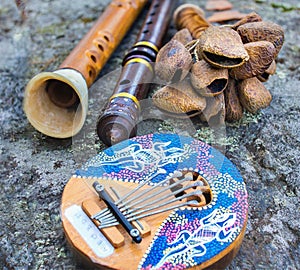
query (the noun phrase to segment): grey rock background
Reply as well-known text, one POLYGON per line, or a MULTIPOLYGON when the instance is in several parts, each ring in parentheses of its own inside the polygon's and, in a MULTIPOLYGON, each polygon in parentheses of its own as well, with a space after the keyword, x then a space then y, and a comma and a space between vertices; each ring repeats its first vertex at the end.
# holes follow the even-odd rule
MULTIPOLYGON (((144 12, 113 55, 101 73, 99 81, 92 87, 96 93, 91 94, 90 105, 96 111, 91 111, 85 128, 86 136, 82 133, 75 138, 60 140, 47 137, 36 131, 28 122, 22 109, 24 87, 33 76, 42 71, 51 71, 55 70, 90 27, 110 1, 90 1, 26 0, 27 19, 22 23, 19 11, 12 0, 0 0, 0 127, 1 131, 0 208, 0 268, 8 269, 85 269, 78 264, 65 239, 60 218, 60 199, 65 185, 72 174, 87 158, 105 148, 92 132, 94 127, 93 117, 100 112, 111 93, 117 72, 126 50, 134 43, 138 30, 142 23, 144 12), (100 84, 103 90, 95 90, 100 84)), ((196 122, 194 127, 196 132, 190 135, 213 144, 221 144, 225 155, 235 163, 245 180, 249 194, 249 220, 245 237, 240 251, 228 269, 300 269, 300 200, 299 187, 300 171, 299 167, 300 155, 300 100, 299 96, 300 74, 300 25, 299 2, 295 0, 281 2, 269 0, 255 0, 242 1, 232 0, 234 7, 244 13, 256 10, 263 18, 280 24, 285 29, 285 42, 277 61, 278 65, 277 71, 265 85, 272 92, 273 98, 272 104, 257 115, 246 114, 240 123, 226 126, 226 138, 221 142, 216 142, 208 128, 196 122)), ((187 123, 177 120, 167 119, 158 121, 148 119, 139 125, 139 134, 155 132, 165 132, 183 129, 187 123)), ((206 1, 180 1, 194 3, 204 7, 206 1)), ((171 27, 169 35, 175 31, 171 27)))

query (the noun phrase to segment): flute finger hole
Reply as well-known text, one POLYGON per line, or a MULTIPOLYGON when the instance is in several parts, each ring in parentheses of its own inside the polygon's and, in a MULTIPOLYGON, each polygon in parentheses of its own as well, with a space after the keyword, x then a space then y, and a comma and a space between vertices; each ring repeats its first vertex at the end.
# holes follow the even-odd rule
POLYGON ((93 55, 91 55, 91 59, 95 64, 97 61, 97 60, 95 56, 93 55))
POLYGON ((103 51, 104 51, 104 49, 102 45, 100 44, 97 45, 100 50, 103 51))
POLYGON ((104 35, 103 37, 108 43, 110 41, 108 36, 104 35))
POLYGON ((121 81, 120 84, 120 85, 124 85, 130 83, 130 80, 126 79, 125 79, 121 81))

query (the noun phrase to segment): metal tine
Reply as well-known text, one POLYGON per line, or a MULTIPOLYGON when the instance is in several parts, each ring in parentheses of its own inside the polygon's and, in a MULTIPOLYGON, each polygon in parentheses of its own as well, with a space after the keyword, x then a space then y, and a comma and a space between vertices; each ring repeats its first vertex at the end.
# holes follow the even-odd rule
MULTIPOLYGON (((139 196, 134 199, 136 199, 140 198, 140 200, 128 205, 126 201, 126 205, 123 206, 125 207, 120 208, 121 211, 125 211, 131 207, 132 207, 140 203, 140 202, 144 202, 162 193, 171 189, 172 188, 177 186, 186 181, 190 181, 192 179, 188 178, 184 178, 180 180, 157 191, 148 195, 149 196, 144 197, 144 195, 148 193, 158 187, 160 187, 157 185, 155 186, 146 190, 145 191, 145 192, 138 194, 139 196)), ((195 183, 192 184, 192 185, 184 187, 181 189, 176 191, 176 192, 177 193, 173 192, 167 194, 168 197, 181 192, 189 188, 191 188, 198 185, 196 181, 195 183)), ((158 199, 161 200, 165 197, 158 199)), ((142 206, 141 206, 137 208, 142 208, 142 206)))
POLYGON ((101 217, 108 216, 113 216, 113 215, 108 208, 104 208, 104 209, 92 216, 91 217, 91 218, 96 219, 100 219, 101 217))
MULTIPOLYGON (((118 199, 115 203, 117 205, 121 202, 128 198, 130 196, 138 190, 148 183, 155 177, 161 173, 158 169, 158 171, 156 173, 149 177, 146 181, 142 182, 135 188, 126 194, 122 197, 118 199)), ((168 179, 167 177, 166 179, 168 179)), ((165 181, 164 179, 163 181, 165 181)))
POLYGON ((167 201, 161 204, 155 205, 151 207, 139 210, 140 211, 136 211, 126 214, 125 213, 125 217, 129 220, 129 218, 134 217, 136 215, 138 215, 149 211, 154 209, 164 207, 162 206, 168 205, 174 202, 176 202, 189 197, 192 196, 196 195, 200 195, 203 193, 200 191, 194 191, 196 192, 192 192, 173 199, 169 201, 167 201))
POLYGON ((144 226, 142 224, 139 220, 136 220, 136 223, 139 225, 142 230, 144 230, 144 226))
MULTIPOLYGON (((125 200, 123 197, 122 202, 121 204, 117 203, 117 204, 119 207, 123 207, 129 203, 130 202, 136 199, 141 197, 143 195, 160 186, 174 177, 176 176, 172 176, 171 178, 166 178, 157 184, 152 186, 151 187, 151 188, 145 190, 140 193, 135 194, 135 196, 126 201, 125 200)), ((135 189, 135 192, 139 190, 142 187, 139 187, 140 185, 135 189)), ((133 194, 132 192, 131 196, 133 194)), ((167 185, 166 187, 168 187, 167 185)))
POLYGON ((109 222, 105 222, 101 223, 98 227, 102 226, 100 227, 102 227, 106 226, 105 227, 115 226, 121 224, 116 220, 109 222))
POLYGON ((178 208, 186 206, 190 204, 189 202, 183 202, 182 204, 176 205, 171 206, 167 208, 165 208, 148 213, 137 216, 136 216, 129 218, 128 219, 129 222, 144 218, 145 217, 151 216, 154 215, 168 211, 178 208))
POLYGON ((109 217, 111 218, 97 219, 101 224, 103 223, 110 222, 115 221, 113 222, 117 221, 115 217, 109 217))
POLYGON ((114 190, 116 189, 112 186, 109 187, 110 189, 114 194, 117 198, 118 199, 120 199, 120 194, 116 191, 118 190, 114 190))
POLYGON ((114 222, 116 223, 107 223, 99 225, 98 228, 101 229, 113 226, 116 226, 120 224, 119 222, 114 222))

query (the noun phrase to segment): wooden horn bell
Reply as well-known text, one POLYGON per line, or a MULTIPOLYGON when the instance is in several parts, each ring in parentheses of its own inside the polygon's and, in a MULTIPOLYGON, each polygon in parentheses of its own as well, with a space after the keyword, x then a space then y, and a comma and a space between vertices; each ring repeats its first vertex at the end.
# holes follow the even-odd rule
POLYGON ((42 133, 49 136, 57 138, 68 138, 78 133, 84 124, 88 108, 88 89, 95 80, 108 59, 119 44, 129 29, 144 6, 148 2, 145 0, 113 0, 107 7, 98 19, 94 25, 63 62, 56 71, 39 73, 30 80, 25 89, 24 102, 24 110, 28 119, 32 126, 42 133))

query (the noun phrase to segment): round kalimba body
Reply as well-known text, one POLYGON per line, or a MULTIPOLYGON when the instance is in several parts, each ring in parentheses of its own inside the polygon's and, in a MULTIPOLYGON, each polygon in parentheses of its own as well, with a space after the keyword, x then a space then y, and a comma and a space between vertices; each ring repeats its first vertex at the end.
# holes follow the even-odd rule
POLYGON ((149 134, 124 141, 106 149, 91 159, 71 177, 63 192, 61 209, 63 225, 67 238, 76 251, 96 267, 108 269, 202 269, 206 268, 219 269, 225 268, 236 254, 241 244, 246 227, 248 206, 246 188, 242 178, 235 165, 217 150, 202 141, 173 134, 149 134), (133 226, 143 240, 139 243, 135 242, 126 225, 133 226), (93 188, 96 182, 107 194, 105 199, 93 188), (118 210, 114 212, 108 204, 113 204, 118 210), (122 222, 123 217, 126 221, 125 226, 122 222))

